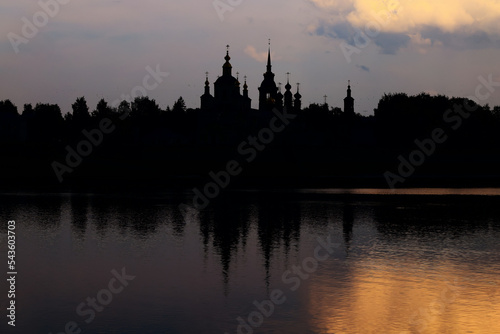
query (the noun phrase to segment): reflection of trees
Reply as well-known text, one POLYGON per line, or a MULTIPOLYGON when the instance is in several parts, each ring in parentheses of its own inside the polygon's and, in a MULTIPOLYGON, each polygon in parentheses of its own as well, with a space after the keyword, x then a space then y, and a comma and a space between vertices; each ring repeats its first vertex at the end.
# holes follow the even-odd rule
POLYGON ((232 198, 223 195, 223 198, 215 201, 205 210, 200 212, 200 232, 206 253, 208 252, 210 240, 212 240, 212 245, 220 259, 223 273, 223 278, 225 286, 229 282, 230 266, 239 248, 245 249, 252 222, 256 221, 256 228, 258 240, 266 272, 266 281, 268 282, 272 256, 274 252, 281 252, 280 246, 284 248, 285 256, 289 252, 291 245, 298 242, 300 235, 300 207, 295 203, 267 198, 256 202, 247 198, 232 198))
POLYGON ((266 284, 269 285, 271 260, 273 255, 273 251, 278 250, 283 244, 284 248, 285 256, 288 256, 290 249, 291 242, 294 241, 298 243, 300 236, 300 209, 297 203, 266 198, 258 202, 258 235, 261 251, 264 258, 264 266, 266 273, 266 284))
POLYGON ((200 212, 200 229, 206 253, 208 250, 208 243, 212 238, 213 246, 220 258, 223 273, 223 279, 226 286, 229 281, 229 271, 232 258, 238 247, 241 242, 245 246, 248 235, 249 226, 248 207, 239 205, 241 204, 228 198, 225 198, 215 202, 207 210, 200 212))
POLYGON ((77 240, 83 242, 84 240, 86 230, 88 221, 88 216, 91 203, 89 202, 89 198, 86 196, 71 196, 70 202, 71 222, 71 228, 76 237, 77 240))
POLYGON ((431 238, 442 238, 443 231, 451 238, 458 237, 488 229, 490 217, 498 217, 500 213, 500 208, 495 197, 477 196, 398 196, 391 199, 387 198, 378 205, 374 206, 374 216, 377 230, 389 241, 394 241, 405 237, 409 234, 427 240, 431 238))
POLYGON ((122 235, 131 234, 138 239, 145 239, 156 233, 157 229, 160 224, 167 224, 172 226, 173 234, 177 236, 182 236, 185 224, 180 213, 176 212, 174 205, 169 203, 166 205, 156 206, 151 199, 135 197, 130 198, 99 196, 73 195, 71 199, 71 221, 72 229, 76 232, 78 238, 82 238, 90 223, 92 227, 94 227, 99 237, 104 238, 109 231, 116 230, 122 235))
MULTIPOLYGON (((177 205, 174 201, 162 199, 157 200, 161 205, 155 205, 155 201, 150 198, 110 196, 100 195, 72 194, 58 196, 54 195, 38 196, 9 195, 0 197, 0 216, 21 221, 28 226, 32 225, 43 231, 51 231, 60 227, 62 219, 69 222, 71 230, 78 241, 82 241, 86 234, 89 227, 93 227, 99 236, 103 238, 111 230, 115 230, 122 234, 130 234, 140 238, 145 238, 153 235, 161 224, 169 225, 175 237, 183 237, 185 222, 183 216, 177 209, 177 205)), ((1 231, 6 231, 6 224, 0 224, 1 231)))
POLYGON ((353 237, 354 211, 352 205, 350 203, 346 203, 344 207, 343 208, 343 221, 342 219, 343 227, 343 234, 346 250, 349 250, 351 241, 353 237))
POLYGON ((62 206, 64 201, 64 197, 54 196, 7 195, 5 196, 0 196, 0 218, 3 218, 4 223, 0 224, 0 231, 6 233, 7 231, 7 221, 14 220, 19 224, 26 226, 33 227, 41 231, 46 231, 50 232, 59 228, 61 221, 61 216, 62 206))

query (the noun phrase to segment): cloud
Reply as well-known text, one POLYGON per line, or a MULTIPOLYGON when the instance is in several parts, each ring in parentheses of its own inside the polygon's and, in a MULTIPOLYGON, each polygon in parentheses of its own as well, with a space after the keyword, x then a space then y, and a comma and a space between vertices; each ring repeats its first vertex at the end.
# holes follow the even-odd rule
POLYGON ((426 26, 432 26, 447 32, 452 32, 461 27, 469 27, 475 30, 480 29, 490 33, 500 33, 500 26, 497 22, 500 18, 500 2, 496 0, 442 0, 438 1, 430 0, 342 0, 338 1, 328 0, 311 0, 309 1, 321 9, 325 9, 332 15, 342 14, 345 20, 357 27, 362 27, 369 21, 377 20, 383 25, 382 29, 386 32, 403 33, 410 33, 415 28, 426 26))
MULTIPOLYGON (((355 33, 355 29, 349 24, 346 22, 342 22, 344 23, 339 23, 332 25, 327 29, 324 27, 322 28, 323 32, 323 34, 327 35, 331 37, 336 37, 353 42, 353 40, 352 39, 355 33)), ((325 25, 328 26, 326 23, 325 21, 325 25)))
POLYGON ((310 0, 313 4, 322 9, 334 10, 340 13, 351 12, 354 8, 354 1, 350 0, 310 0))
POLYGON ((369 72, 370 72, 370 70, 367 66, 361 65, 356 65, 356 67, 357 67, 364 71, 369 72))
POLYGON ((309 32, 318 35, 343 39, 348 42, 352 42, 353 35, 358 31, 366 32, 371 30, 374 42, 381 48, 381 53, 394 54, 400 48, 415 40, 409 36, 419 35, 431 41, 430 46, 438 42, 447 47, 462 49, 472 49, 494 47, 500 47, 500 1, 495 0, 352 0, 308 0, 321 10, 320 17, 317 24, 310 26, 309 32))
POLYGON ((393 33, 380 33, 374 40, 375 44, 380 47, 381 53, 386 54, 396 54, 399 49, 406 46, 410 40, 409 36, 405 34, 393 33))
POLYGON ((267 52, 258 52, 254 46, 248 45, 244 50, 245 53, 255 60, 259 62, 266 62, 267 60, 267 52))
POLYGON ((379 47, 382 54, 395 54, 399 49, 408 45, 408 43, 412 38, 406 34, 400 33, 386 33, 382 32, 377 34, 375 37, 371 38, 365 35, 369 40, 366 39, 360 35, 361 30, 357 29, 347 22, 331 24, 325 21, 321 21, 318 25, 312 28, 309 32, 313 35, 323 36, 331 38, 336 38, 344 40, 349 44, 354 45, 367 43, 373 40, 374 43, 379 47))
MULTIPOLYGON (((268 51, 258 52, 254 46, 250 45, 248 45, 244 50, 245 53, 255 60, 259 62, 267 62, 268 55, 268 51)), ((280 57, 276 57, 274 53, 274 52, 271 51, 271 57, 275 60, 279 60, 282 58, 280 57)))
POLYGON ((483 49, 493 47, 500 48, 500 39, 496 36, 492 35, 480 30, 468 33, 461 31, 455 33, 445 32, 437 28, 427 27, 421 31, 420 35, 423 39, 431 41, 433 43, 439 43, 447 47, 458 50, 473 49, 483 49))

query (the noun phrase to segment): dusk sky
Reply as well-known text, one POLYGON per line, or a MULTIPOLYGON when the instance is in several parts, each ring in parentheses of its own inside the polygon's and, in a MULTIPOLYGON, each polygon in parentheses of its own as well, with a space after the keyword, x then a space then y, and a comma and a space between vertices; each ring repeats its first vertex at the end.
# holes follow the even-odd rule
MULTIPOLYGON (((269 38, 271 43, 275 81, 286 83, 286 73, 290 72, 294 92, 299 81, 304 107, 312 103, 323 103, 325 94, 330 105, 342 107, 348 80, 351 80, 356 113, 371 114, 382 94, 393 92, 444 94, 450 96, 470 96, 475 94, 479 76, 486 78, 491 74, 494 81, 500 82, 500 0, 272 0, 208 0, 204 1, 114 0, 58 1, 58 9, 54 7, 55 0, 44 0, 54 12, 47 16, 37 1, 18 0, 0 3, 0 100, 11 99, 22 113, 23 103, 57 103, 66 114, 77 97, 85 96, 91 111, 101 97, 111 102, 131 93, 134 87, 143 85, 143 79, 148 73, 147 67, 170 73, 161 84, 147 92, 164 109, 182 95, 188 107, 199 108, 207 70, 213 94, 213 83, 221 73, 227 44, 229 44, 233 75, 248 76, 249 93, 254 109, 258 104, 258 86, 262 82, 269 38), (27 22, 38 24, 37 33, 26 29, 27 22)), ((500 93, 494 92, 490 99, 480 104, 500 105, 500 93)))

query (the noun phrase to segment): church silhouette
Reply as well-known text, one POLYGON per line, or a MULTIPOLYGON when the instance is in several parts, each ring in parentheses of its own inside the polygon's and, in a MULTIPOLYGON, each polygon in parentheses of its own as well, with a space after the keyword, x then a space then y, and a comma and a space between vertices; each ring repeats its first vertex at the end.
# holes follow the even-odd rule
MULTIPOLYGON (((205 89, 204 93, 201 97, 201 110, 224 113, 232 111, 251 111, 251 99, 249 96, 248 86, 246 81, 247 77, 244 77, 243 94, 240 90, 239 73, 237 73, 236 79, 232 74, 232 66, 230 62, 231 58, 229 55, 229 46, 228 44, 222 73, 214 83, 214 96, 210 92, 210 83, 208 77, 208 71, 206 74, 205 89)), ((301 83, 297 83, 296 94, 291 93, 292 86, 290 83, 290 73, 287 73, 287 82, 285 86, 285 93, 281 93, 281 82, 277 85, 275 81, 275 75, 272 71, 271 54, 270 41, 269 44, 266 71, 263 75, 264 78, 259 88, 259 105, 258 110, 262 112, 269 111, 276 109, 281 111, 285 108, 287 111, 300 112, 302 108, 302 96, 299 91, 301 83)), ((349 82, 346 99, 344 97, 344 111, 346 115, 354 115, 354 99, 351 95, 351 87, 349 82)))

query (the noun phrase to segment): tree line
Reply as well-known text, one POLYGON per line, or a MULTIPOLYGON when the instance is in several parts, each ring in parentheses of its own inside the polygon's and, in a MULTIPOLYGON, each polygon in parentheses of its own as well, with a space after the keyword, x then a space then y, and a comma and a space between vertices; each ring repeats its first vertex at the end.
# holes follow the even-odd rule
MULTIPOLYGON (((5 185, 10 182, 57 183, 52 166, 56 162, 64 163, 70 149, 76 152, 79 146, 107 120, 109 132, 94 142, 92 153, 82 159, 81 165, 66 174, 65 182, 84 183, 135 180, 139 183, 145 180, 178 180, 192 176, 202 177, 238 155, 238 146, 268 127, 273 117, 270 113, 253 110, 246 112, 210 112, 187 108, 182 96, 170 108, 162 109, 155 100, 148 97, 137 97, 132 102, 123 101, 117 106, 111 106, 102 98, 92 110, 84 97, 79 97, 72 105, 71 111, 63 115, 58 104, 24 104, 22 112, 9 100, 0 101, 0 156, 3 160, 0 170, 0 178, 5 185)), ((347 115, 339 108, 314 103, 296 113, 295 119, 262 150, 256 150, 259 158, 244 170, 242 179, 254 180, 268 177, 299 180, 330 179, 348 186, 362 179, 382 181, 385 172, 398 166, 398 157, 414 150, 416 140, 425 141, 437 129, 443 129, 447 138, 415 173, 408 185, 423 178, 454 175, 458 177, 488 175, 490 181, 497 178, 500 162, 500 106, 479 105, 469 99, 426 94, 410 95, 403 93, 392 93, 381 96, 373 116, 347 115)))

